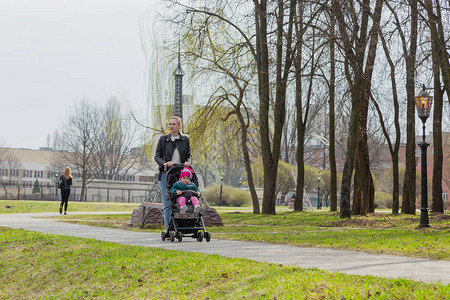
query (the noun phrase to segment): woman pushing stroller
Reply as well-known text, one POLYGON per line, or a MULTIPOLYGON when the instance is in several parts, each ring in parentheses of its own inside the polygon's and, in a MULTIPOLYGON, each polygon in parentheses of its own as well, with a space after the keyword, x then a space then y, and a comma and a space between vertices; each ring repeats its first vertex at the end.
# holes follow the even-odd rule
POLYGON ((193 195, 189 198, 191 202, 194 207, 194 212, 196 213, 200 212, 201 208, 198 198, 200 194, 196 185, 191 181, 192 175, 192 170, 186 167, 181 170, 179 181, 175 182, 172 186, 169 192, 171 196, 178 195, 177 202, 180 206, 180 213, 186 213, 188 208, 186 204, 187 200, 185 196, 183 195, 183 191, 191 191, 193 195), (197 197, 193 196, 196 195, 197 197))
POLYGON ((171 218, 171 214, 170 201, 167 197, 166 190, 166 171, 175 164, 180 163, 187 167, 191 167, 191 156, 189 138, 185 135, 182 134, 182 120, 177 116, 173 116, 168 119, 168 128, 170 132, 165 135, 163 135, 159 138, 155 154, 155 160, 158 164, 160 173, 158 178, 163 202, 163 215, 166 233, 168 233, 169 226, 169 222, 171 218))

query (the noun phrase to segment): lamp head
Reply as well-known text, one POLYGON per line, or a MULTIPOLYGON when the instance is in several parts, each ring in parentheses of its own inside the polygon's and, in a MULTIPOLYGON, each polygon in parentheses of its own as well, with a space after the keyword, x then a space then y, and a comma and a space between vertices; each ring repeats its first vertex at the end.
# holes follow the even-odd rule
POLYGON ((317 176, 318 181, 322 180, 321 179, 321 175, 320 170, 317 176))
POLYGON ((428 94, 425 90, 425 86, 423 86, 423 90, 419 93, 419 95, 415 97, 415 101, 418 114, 419 118, 421 118, 424 123, 428 117, 429 117, 432 105, 432 103, 433 97, 428 94))

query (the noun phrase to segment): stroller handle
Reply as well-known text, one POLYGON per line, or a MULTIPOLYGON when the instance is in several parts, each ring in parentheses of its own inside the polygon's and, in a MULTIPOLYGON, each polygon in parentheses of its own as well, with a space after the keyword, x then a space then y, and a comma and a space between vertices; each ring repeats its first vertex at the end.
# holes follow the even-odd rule
MULTIPOLYGON (((171 169, 169 168, 178 167, 183 167, 185 166, 184 163, 173 163, 171 167, 167 167, 166 165, 166 168, 171 169)), ((188 167, 192 169, 192 166, 188 167)))
MULTIPOLYGON (((167 166, 164 167, 165 171, 166 172, 172 169, 173 168, 179 168, 184 167, 184 163, 173 163, 173 165, 169 167, 167 166)), ((192 167, 188 167, 191 168, 192 170, 192 167)))

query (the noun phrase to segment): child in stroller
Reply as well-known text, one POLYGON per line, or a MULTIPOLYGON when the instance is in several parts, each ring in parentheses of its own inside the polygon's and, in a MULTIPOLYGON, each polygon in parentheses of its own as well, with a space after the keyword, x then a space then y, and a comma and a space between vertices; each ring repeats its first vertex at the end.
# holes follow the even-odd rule
POLYGON ((186 167, 181 170, 180 180, 174 183, 171 188, 169 194, 170 192, 171 198, 178 194, 176 201, 179 204, 181 213, 186 213, 188 208, 186 204, 187 200, 183 193, 185 191, 190 191, 198 197, 191 195, 190 200, 194 207, 194 212, 196 213, 200 212, 201 206, 200 206, 198 198, 200 194, 196 185, 191 181, 192 175, 192 170, 186 167))
POLYGON ((194 171, 185 167, 180 164, 176 164, 166 171, 166 191, 171 204, 171 217, 168 226, 167 234, 165 231, 161 232, 161 238, 164 242, 168 237, 172 243, 175 238, 180 242, 182 241, 182 237, 189 236, 197 239, 197 241, 202 242, 203 238, 209 243, 211 237, 210 233, 206 231, 202 216, 201 206, 197 197, 193 196, 193 193, 199 197, 202 197, 197 188, 198 184, 198 180, 194 171), (182 184, 178 181, 187 175, 190 179, 190 184, 183 184, 187 186, 182 188, 182 184), (180 191, 182 196, 181 198, 176 191, 180 191))

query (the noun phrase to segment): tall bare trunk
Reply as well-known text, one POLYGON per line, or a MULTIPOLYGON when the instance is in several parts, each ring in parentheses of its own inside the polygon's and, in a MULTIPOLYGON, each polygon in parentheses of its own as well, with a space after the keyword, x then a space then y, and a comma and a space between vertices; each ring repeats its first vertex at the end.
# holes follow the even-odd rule
MULTIPOLYGON (((301 67, 302 57, 302 43, 296 43, 296 55, 294 63, 295 71, 295 81, 296 87, 295 102, 297 118, 296 128, 298 137, 297 144, 297 151, 296 155, 297 163, 297 171, 296 194, 294 202, 294 211, 303 211, 304 181, 304 148, 305 126, 303 119, 302 85, 301 67)), ((298 20, 295 25, 296 31, 296 36, 297 40, 301 40, 303 29, 303 1, 298 1, 298 8, 297 12, 298 20)), ((307 113, 304 119, 307 120, 307 113)))
POLYGON ((267 1, 262 0, 255 6, 256 46, 257 57, 258 77, 259 107, 259 129, 261 141, 261 149, 263 162, 264 178, 264 189, 262 211, 263 214, 276 213, 271 208, 271 195, 275 195, 275 186, 273 176, 274 172, 273 165, 272 147, 271 147, 269 127, 269 108, 270 102, 269 85, 269 62, 267 36, 267 1))
POLYGON ((275 214, 275 200, 278 163, 281 151, 281 141, 286 111, 286 95, 287 81, 292 62, 292 41, 293 23, 296 0, 291 0, 288 9, 290 11, 287 31, 284 30, 284 11, 285 9, 283 1, 278 3, 277 25, 276 64, 276 87, 274 108, 273 131, 273 135, 270 134, 269 121, 269 88, 270 84, 268 72, 269 60, 267 38, 267 1, 261 1, 256 5, 257 29, 257 47, 261 56, 258 72, 260 91, 259 119, 264 173, 264 189, 262 211, 263 214, 275 214), (273 141, 271 148, 270 141, 272 135, 273 141), (285 53, 282 46, 285 46, 285 53))
MULTIPOLYGON (((373 179, 370 169, 369 152, 367 140, 367 123, 369 104, 369 100, 371 92, 371 83, 378 41, 379 27, 383 4, 383 0, 377 0, 374 12, 372 15, 373 24, 369 36, 368 52, 367 56, 365 72, 362 78, 362 84, 361 103, 358 126, 357 149, 356 153, 355 188, 352 212, 356 215, 365 214, 374 212, 374 194, 375 192, 373 179)), ((363 24, 362 30, 367 25, 363 24)), ((368 6, 366 9, 370 9, 368 6)))
POLYGON ((254 183, 249 152, 247 145, 248 130, 243 117, 239 111, 237 114, 241 127, 241 148, 243 152, 245 168, 246 168, 248 186, 251 194, 253 209, 253 214, 260 214, 260 210, 258 197, 256 192, 254 183))
MULTIPOLYGON (((390 68, 390 73, 394 111, 395 140, 394 147, 392 144, 390 136, 386 128, 382 113, 377 103, 375 101, 374 103, 377 110, 384 135, 388 143, 392 161, 393 167, 393 199, 392 214, 398 214, 399 208, 399 156, 398 158, 401 134, 399 120, 399 103, 398 99, 397 86, 395 65, 390 55, 389 50, 384 37, 383 34, 380 34, 380 38, 382 43, 383 49, 390 68)), ((397 19, 395 12, 393 8, 386 2, 387 7, 392 11, 397 19)), ((401 29, 402 28, 398 28, 400 35, 402 34, 401 29)))
POLYGON ((439 20, 437 15, 433 12, 432 1, 430 0, 425 0, 428 17, 428 22, 431 34, 432 64, 433 68, 434 90, 433 127, 433 167, 432 190, 432 211, 443 213, 442 184, 443 153, 442 142, 442 116, 443 102, 441 88, 440 75, 441 57, 443 54, 440 50, 440 44, 438 30, 438 26, 439 20))
POLYGON ((411 10, 411 25, 410 48, 409 53, 405 53, 406 75, 407 108, 407 129, 406 160, 404 183, 403 190, 402 213, 411 214, 415 214, 416 181, 415 141, 415 105, 414 96, 416 55, 417 47, 417 25, 418 19, 417 0, 410 0, 411 10))
POLYGON ((330 88, 329 105, 329 128, 330 126, 329 135, 329 153, 330 175, 331 176, 330 181, 331 198, 330 201, 330 211, 337 211, 337 171, 336 167, 335 134, 335 82, 336 78, 335 57, 335 17, 332 11, 330 30, 330 83, 329 90, 330 88))

